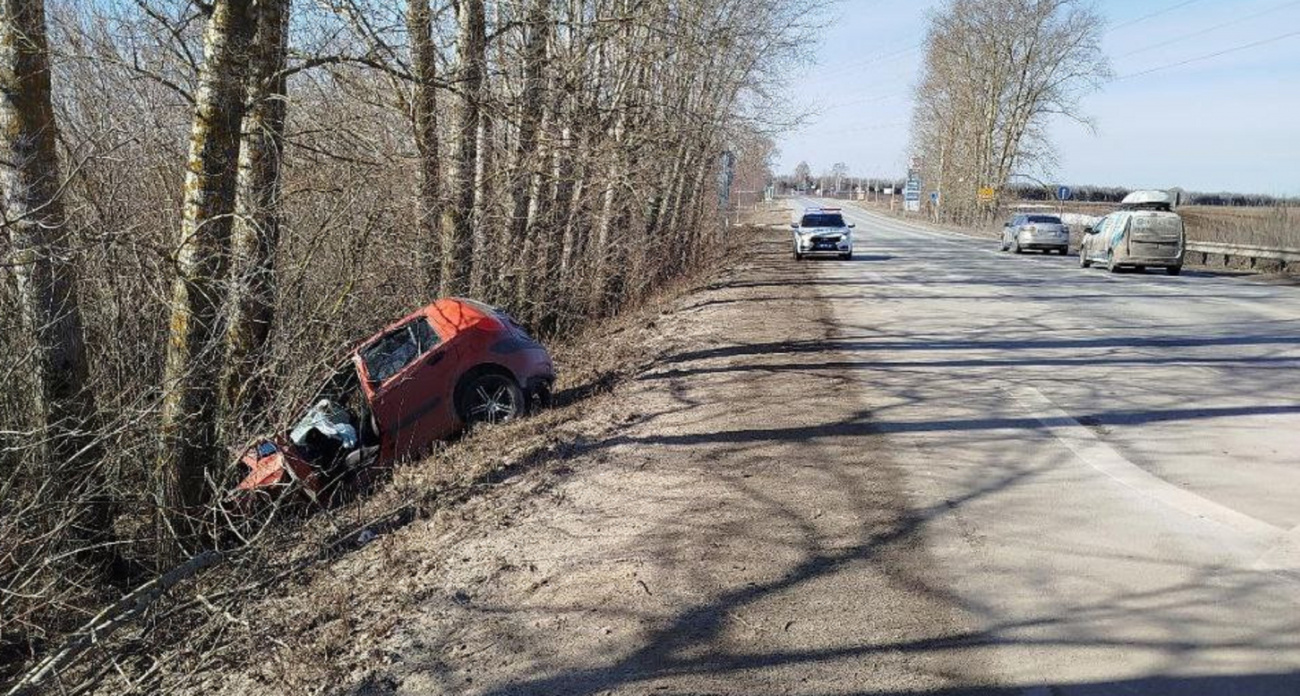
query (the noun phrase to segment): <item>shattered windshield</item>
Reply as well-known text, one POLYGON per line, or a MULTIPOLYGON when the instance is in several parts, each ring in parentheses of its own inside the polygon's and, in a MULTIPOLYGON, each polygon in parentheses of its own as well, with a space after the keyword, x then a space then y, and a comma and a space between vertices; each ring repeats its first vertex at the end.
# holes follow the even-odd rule
POLYGON ((427 318, 421 317, 383 336, 360 352, 370 380, 381 382, 391 378, 419 356, 438 345, 440 339, 430 324, 427 318))
POLYGON ((298 446, 307 445, 309 435, 313 429, 328 438, 338 441, 343 448, 351 449, 357 445, 357 435, 353 415, 341 405, 329 399, 322 399, 314 405, 294 427, 290 433, 290 439, 298 446))

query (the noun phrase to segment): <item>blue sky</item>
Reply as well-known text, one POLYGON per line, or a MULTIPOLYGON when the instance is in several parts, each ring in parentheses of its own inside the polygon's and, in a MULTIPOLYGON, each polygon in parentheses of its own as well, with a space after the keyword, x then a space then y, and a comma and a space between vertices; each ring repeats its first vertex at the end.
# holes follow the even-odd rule
MULTIPOLYGON (((1067 183, 1253 192, 1300 196, 1300 4, 1300 0, 1097 0, 1096 5, 1109 24, 1103 45, 1119 77, 1290 34, 1294 35, 1263 45, 1111 83, 1083 101, 1083 111, 1095 119, 1097 133, 1065 120, 1052 126, 1059 157, 1054 179, 1067 183)), ((791 103, 809 105, 807 124, 781 138, 778 171, 789 172, 803 159, 818 173, 844 161, 856 176, 893 176, 906 169, 912 84, 916 81, 928 11, 943 4, 938 0, 903 3, 886 0, 843 0, 833 11, 812 65, 788 88, 791 103)))

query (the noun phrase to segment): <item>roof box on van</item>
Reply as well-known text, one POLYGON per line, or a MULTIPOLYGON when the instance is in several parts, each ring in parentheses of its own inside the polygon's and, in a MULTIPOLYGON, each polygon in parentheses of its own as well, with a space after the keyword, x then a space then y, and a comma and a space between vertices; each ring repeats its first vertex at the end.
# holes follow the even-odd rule
POLYGON ((1131 193, 1124 198, 1121 203, 1122 208, 1127 209, 1161 210, 1166 211, 1171 210, 1174 202, 1173 196, 1166 191, 1156 190, 1139 190, 1131 193))

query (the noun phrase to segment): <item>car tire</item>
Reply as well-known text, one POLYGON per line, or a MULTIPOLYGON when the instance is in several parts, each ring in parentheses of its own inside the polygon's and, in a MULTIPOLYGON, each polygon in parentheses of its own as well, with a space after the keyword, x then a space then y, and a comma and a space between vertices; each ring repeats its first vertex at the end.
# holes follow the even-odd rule
POLYGON ((1170 266, 1165 269, 1167 274, 1171 276, 1179 276, 1182 270, 1182 266, 1180 265, 1178 266, 1170 266))
POLYGON ((1086 248, 1081 247, 1079 253, 1079 266, 1083 269, 1087 269, 1091 267, 1091 262, 1088 257, 1086 248))
POLYGON ((1020 244, 1018 234, 1012 239, 1011 252, 1014 254, 1022 254, 1023 250, 1020 244))
POLYGON ((851 251, 847 253, 843 253, 839 255, 840 260, 848 261, 853 259, 853 255, 851 251))
POLYGON ((522 390, 512 377, 496 372, 489 372, 473 378, 460 389, 457 401, 457 409, 462 419, 469 428, 483 423, 496 424, 508 422, 523 415, 527 407, 522 390))
POLYGON ((1059 254, 1062 256, 1068 256, 1069 252, 1069 248, 1067 247, 1063 247, 1059 249, 1059 254))
POLYGON ((1009 248, 1004 236, 1000 241, 999 248, 999 252, 1007 252, 1009 248))
POLYGON ((1107 253, 1106 268, 1109 273, 1118 273, 1120 269, 1119 265, 1115 262, 1113 250, 1107 253))

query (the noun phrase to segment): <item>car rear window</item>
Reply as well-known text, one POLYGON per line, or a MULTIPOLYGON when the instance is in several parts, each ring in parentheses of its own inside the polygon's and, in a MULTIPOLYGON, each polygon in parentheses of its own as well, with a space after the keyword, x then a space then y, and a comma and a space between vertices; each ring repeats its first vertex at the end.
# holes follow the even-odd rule
POLYGON ((803 227, 843 227, 845 223, 841 214, 811 214, 803 216, 800 224, 803 227))
POLYGON ((1149 232, 1160 234, 1179 234, 1183 228, 1181 218, 1175 215, 1135 215, 1132 219, 1131 227, 1134 231, 1149 232))
POLYGON ((1063 224, 1060 218, 1055 216, 1037 215, 1030 215, 1027 220, 1029 223, 1050 224, 1063 224))
POLYGON ((441 340, 426 317, 420 317, 383 336, 362 350, 361 354, 369 379, 382 382, 395 375, 421 355, 439 344, 441 340))

